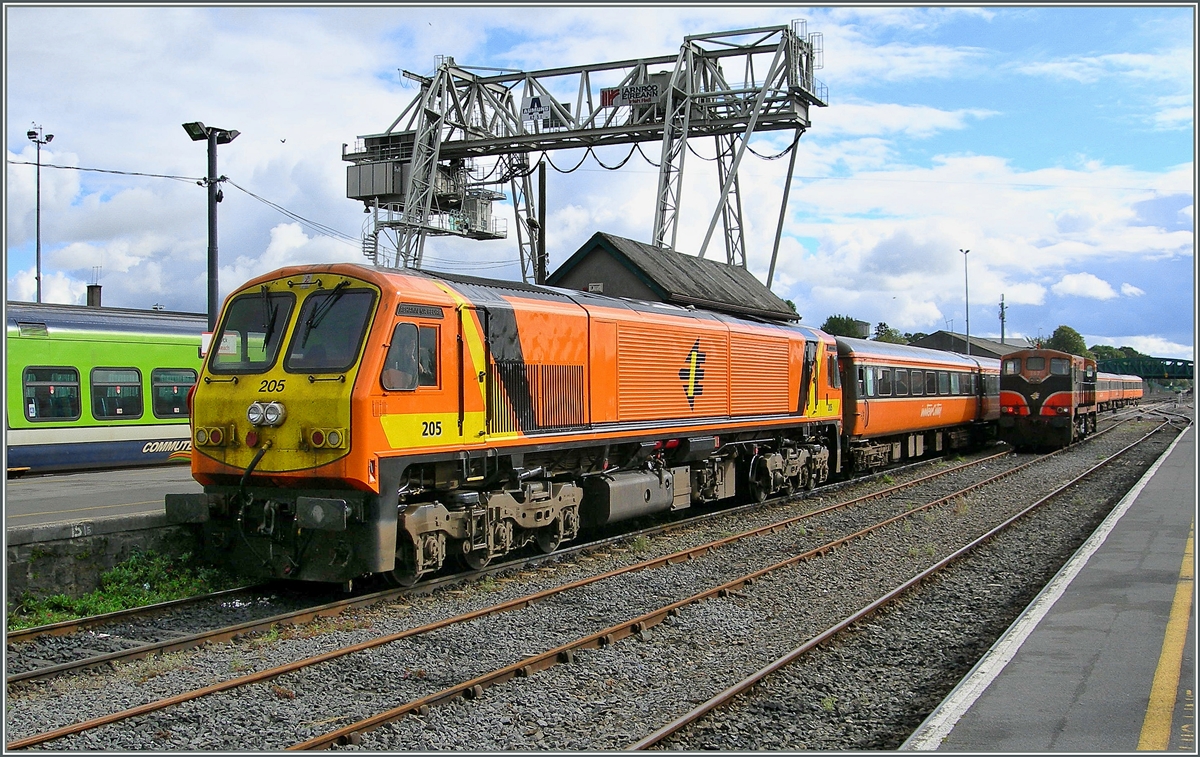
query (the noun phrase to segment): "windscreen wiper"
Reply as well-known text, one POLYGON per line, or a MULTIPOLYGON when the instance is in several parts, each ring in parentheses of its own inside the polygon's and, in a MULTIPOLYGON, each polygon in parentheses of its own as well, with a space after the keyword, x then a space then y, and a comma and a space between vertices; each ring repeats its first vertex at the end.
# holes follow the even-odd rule
POLYGON ((350 280, 343 280, 338 283, 327 297, 325 301, 315 308, 313 312, 305 322, 305 331, 304 336, 301 342, 301 348, 305 345, 311 332, 317 328, 325 316, 329 313, 333 306, 342 295, 345 287, 349 286, 350 280))
POLYGON ((270 342, 274 329, 278 312, 278 306, 272 309, 271 306, 268 286, 264 284, 261 289, 261 293, 264 310, 263 314, 264 318, 264 323, 266 327, 264 339, 264 350, 270 342))

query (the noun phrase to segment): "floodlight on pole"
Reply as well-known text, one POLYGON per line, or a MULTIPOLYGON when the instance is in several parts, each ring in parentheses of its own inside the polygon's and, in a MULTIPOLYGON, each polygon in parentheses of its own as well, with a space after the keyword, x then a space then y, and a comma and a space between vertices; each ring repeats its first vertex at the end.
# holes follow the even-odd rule
POLYGON ((966 326, 966 355, 970 356, 971 350, 969 323, 969 288, 967 264, 967 256, 970 250, 964 250, 960 248, 960 252, 964 254, 964 283, 966 326))
POLYGON ((27 137, 35 143, 37 152, 36 165, 36 209, 35 213, 36 263, 35 275, 36 287, 36 303, 42 302, 41 274, 40 210, 40 151, 42 146, 49 143, 53 140, 54 134, 43 134, 42 126, 35 124, 27 132, 27 137))
POLYGON ((223 178, 217 176, 217 145, 230 143, 239 135, 238 131, 205 126, 202 122, 189 122, 181 125, 193 141, 208 141, 208 175, 202 184, 208 187, 208 284, 207 293, 208 327, 210 332, 215 331, 217 313, 219 306, 217 228, 217 204, 223 197, 217 186, 223 178))

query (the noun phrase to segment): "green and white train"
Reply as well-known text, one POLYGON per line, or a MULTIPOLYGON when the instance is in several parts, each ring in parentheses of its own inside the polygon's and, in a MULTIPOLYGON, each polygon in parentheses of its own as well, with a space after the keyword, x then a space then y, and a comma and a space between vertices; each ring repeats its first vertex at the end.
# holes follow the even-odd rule
POLYGON ((199 375, 201 338, 208 324, 204 314, 10 302, 6 306, 6 468, 9 476, 16 474, 191 462, 191 447, 187 398, 199 375))

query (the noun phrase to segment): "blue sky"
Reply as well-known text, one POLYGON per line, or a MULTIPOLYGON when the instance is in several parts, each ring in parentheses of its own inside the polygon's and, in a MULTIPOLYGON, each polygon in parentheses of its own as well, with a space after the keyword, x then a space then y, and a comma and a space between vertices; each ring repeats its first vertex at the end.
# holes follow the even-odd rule
MULTIPOLYGON (((33 299, 34 216, 34 149, 24 134, 34 121, 57 136, 41 153, 44 163, 192 177, 205 173, 204 146, 190 142, 179 124, 195 119, 243 133, 220 151, 220 172, 255 194, 353 237, 362 233, 362 204, 346 199, 341 144, 385 129, 418 92, 397 69, 430 74, 437 55, 452 55, 460 65, 537 69, 675 54, 686 35, 808 20, 808 31, 822 33, 829 107, 816 109, 800 143, 774 292, 794 301, 807 324, 841 313, 911 332, 964 327, 963 255, 968 250, 972 334, 999 336, 999 297, 1009 305, 1006 334, 1016 339, 1070 324, 1092 344, 1129 345, 1159 356, 1192 357, 1195 331, 1195 130, 1195 7, 1012 7, 673 6, 407 7, 8 7, 6 12, 6 270, 9 299, 33 299)), ((43 292, 46 301, 79 302, 97 272, 108 305, 204 311, 206 193, 194 182, 42 168, 43 292)), ((652 233, 656 170, 637 157, 619 171, 604 171, 591 159, 573 174, 550 173, 547 244, 552 271, 597 230, 648 241, 652 233)), ((363 259, 355 245, 318 234, 228 186, 220 210, 221 293, 253 276, 289 263, 363 259)), ((748 158, 740 170, 746 215, 749 268, 765 281, 787 162, 748 158)), ((430 239, 425 256, 433 267, 518 279, 516 240, 430 239)), ((690 160, 681 208, 680 251, 696 252, 716 203, 717 185, 712 167, 690 160)), ((751 144, 764 155, 786 147, 788 134, 754 136, 751 144)), ((580 156, 562 151, 551 156, 557 166, 573 166, 580 156)), ((601 157, 615 164, 628 148, 612 148, 601 157)))

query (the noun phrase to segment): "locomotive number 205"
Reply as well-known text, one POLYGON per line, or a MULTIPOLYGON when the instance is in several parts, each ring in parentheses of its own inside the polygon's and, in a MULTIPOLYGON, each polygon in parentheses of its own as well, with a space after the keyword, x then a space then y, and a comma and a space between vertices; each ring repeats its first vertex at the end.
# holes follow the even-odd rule
POLYGON ((440 421, 422 421, 422 437, 442 436, 442 425, 440 421))
POLYGON ((259 390, 259 393, 266 393, 283 392, 285 385, 285 379, 278 380, 262 380, 259 390))

